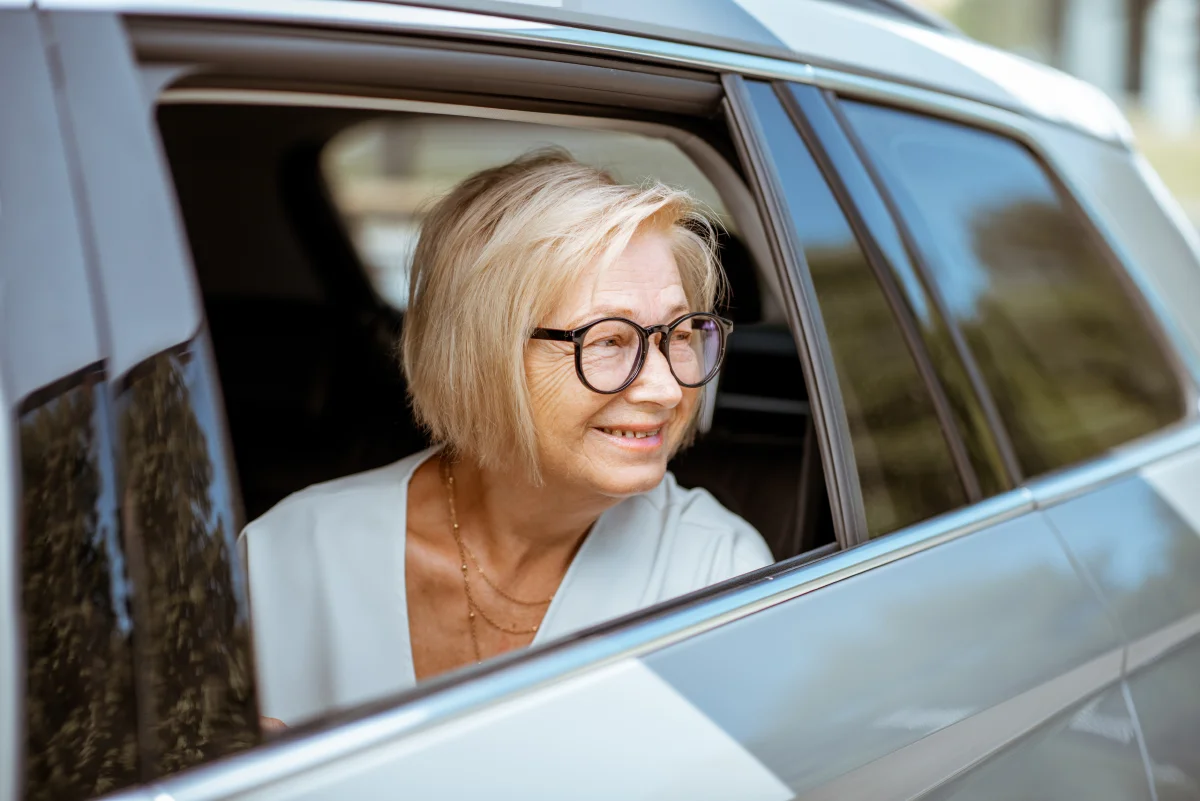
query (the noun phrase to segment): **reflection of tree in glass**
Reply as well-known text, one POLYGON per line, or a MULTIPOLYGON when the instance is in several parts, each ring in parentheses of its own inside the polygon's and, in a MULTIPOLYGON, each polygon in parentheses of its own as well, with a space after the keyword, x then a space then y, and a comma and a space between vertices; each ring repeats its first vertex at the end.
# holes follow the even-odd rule
POLYGON ((955 508, 966 500, 931 401, 892 312, 873 273, 856 244, 841 248, 809 248, 806 253, 831 346, 846 408, 871 536, 876 536, 955 508))
POLYGON ((98 505, 101 489, 93 424, 95 383, 75 387, 24 416, 20 423, 23 527, 22 566, 26 661, 26 799, 66 801, 93 797, 132 784, 137 778, 136 710, 129 639, 119 626, 112 595, 112 566, 105 548, 98 505))
POLYGON ((975 306, 973 317, 963 315, 959 323, 988 383, 1026 472, 1036 474, 1082 460, 1174 421, 1181 415, 1181 399, 1169 365, 1114 273, 1081 224, 1056 203, 1029 201, 991 208, 971 220, 973 251, 986 267, 990 284, 975 306))
POLYGON ((221 518, 214 513, 210 490, 214 475, 205 434, 193 410, 184 371, 190 355, 161 354, 138 368, 123 396, 122 437, 124 468, 124 511, 131 542, 140 541, 145 553, 147 610, 151 620, 148 638, 149 678, 155 705, 159 749, 157 772, 168 773, 256 744, 257 726, 248 626, 238 612, 233 583, 233 562, 221 518))

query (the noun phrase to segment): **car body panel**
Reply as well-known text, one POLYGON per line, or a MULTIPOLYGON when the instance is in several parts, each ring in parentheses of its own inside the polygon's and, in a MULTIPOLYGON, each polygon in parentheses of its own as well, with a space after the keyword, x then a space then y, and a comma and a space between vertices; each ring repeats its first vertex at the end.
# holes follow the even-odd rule
POLYGON ((648 664, 766 764, 801 797, 818 790, 814 797, 907 797, 934 787, 966 763, 981 759, 1016 735, 1120 678, 1120 640, 1102 605, 1070 563, 1043 517, 1032 513, 876 569, 802 599, 773 608, 645 657, 648 664), (927 739, 919 755, 909 752, 905 781, 871 763, 927 739), (996 707, 1008 707, 980 728, 970 720, 996 707), (1025 707, 1016 699, 1041 689, 1040 703, 1025 707), (948 746, 970 742, 966 755, 948 746))
POLYGON ((3 270, 3 285, 0 291, 0 343, 7 394, 15 404, 37 389, 101 360, 85 253, 68 162, 64 156, 64 139, 55 103, 55 88, 37 17, 33 13, 9 10, 0 13, 0 75, 23 75, 22 82, 5 81, 1 89, 6 112, 0 145, 0 266, 3 270))
MULTIPOLYGON (((710 800, 785 801, 792 797, 791 791, 719 726, 705 716, 638 659, 625 659, 526 696, 510 699, 489 710, 311 771, 302 770, 284 783, 230 798, 314 801, 377 797, 385 786, 389 797, 435 798, 555 799, 710 800)), ((188 801, 187 795, 173 794, 177 801, 188 801)))
POLYGON ((1149 764, 1149 771, 1159 801, 1178 801, 1200 798, 1200 736, 1196 722, 1200 717, 1200 694, 1196 690, 1197 678, 1200 674, 1200 642, 1194 639, 1190 643, 1151 666, 1130 677, 1129 686, 1145 741, 1149 764))
POLYGON ((1096 801, 1150 801, 1155 798, 1148 785, 1136 724, 1122 687, 1118 685, 1067 712, 1013 744, 988 762, 974 768, 923 797, 929 801, 995 801, 1014 798, 1036 799, 1086 798, 1096 801))
POLYGON ((1128 643, 1126 662, 1129 687, 1146 745, 1150 773, 1159 799, 1196 798, 1200 793, 1200 703, 1195 684, 1200 673, 1200 487, 1200 448, 1193 448, 1154 462, 1135 473, 1090 492, 1049 507, 1045 513, 1103 597, 1128 643))
POLYGON ((429 3, 440 8, 423 8, 420 2, 402 5, 368 0, 264 0, 251 5, 235 0, 38 0, 39 8, 66 10, 104 9, 137 14, 291 22, 302 24, 464 34, 550 45, 576 45, 590 50, 648 56, 669 61, 723 66, 743 73, 811 82, 811 64, 876 77, 1039 116, 1115 141, 1130 141, 1129 125, 1111 100, 1096 88, 1064 74, 964 38, 818 0, 797 0, 784 4, 761 0, 710 0, 681 18, 674 3, 609 3, 587 0, 588 24, 582 25, 556 3, 429 3), (783 48, 771 46, 762 29, 786 44, 783 48), (705 26, 689 36, 681 24, 705 26), (629 8, 637 8, 635 19, 622 18, 629 8), (729 40, 729 31, 751 38, 729 40), (462 11, 445 11, 446 5, 462 11))
POLYGON ((94 237, 95 258, 105 272, 99 289, 110 320, 111 345, 110 374, 114 381, 151 356, 191 338, 201 326, 201 309, 182 228, 155 132, 145 113, 141 84, 134 64, 128 58, 130 47, 123 26, 115 15, 65 12, 47 15, 61 52, 65 107, 74 130, 88 132, 78 138, 80 185, 94 237), (137 320, 137 325, 121 324, 127 320, 137 320))

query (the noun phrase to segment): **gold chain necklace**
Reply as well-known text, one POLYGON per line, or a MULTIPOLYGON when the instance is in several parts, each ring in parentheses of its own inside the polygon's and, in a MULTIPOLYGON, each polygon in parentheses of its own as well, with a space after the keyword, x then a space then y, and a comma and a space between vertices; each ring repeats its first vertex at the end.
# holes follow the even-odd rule
MULTIPOLYGON (((462 539, 456 513, 454 482, 449 463, 443 457, 441 461, 443 478, 447 493, 452 532, 458 552, 465 594, 467 602, 468 622, 474 656, 477 662, 482 661, 476 626, 477 616, 493 627, 505 633, 516 635, 536 634, 539 625, 523 628, 512 628, 501 625, 486 614, 476 601, 470 587, 467 553, 470 553, 462 539)), ((504 597, 518 604, 536 606, 548 604, 552 598, 542 602, 526 602, 513 598, 501 590, 487 577, 472 552, 469 557, 475 564, 480 575, 486 583, 504 597)))

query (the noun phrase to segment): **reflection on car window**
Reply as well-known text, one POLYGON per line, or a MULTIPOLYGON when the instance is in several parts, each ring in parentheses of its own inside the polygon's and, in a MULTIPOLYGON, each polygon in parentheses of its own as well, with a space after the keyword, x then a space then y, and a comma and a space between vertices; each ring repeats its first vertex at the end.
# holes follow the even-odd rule
POLYGON ((1082 216, 1071 208, 1029 151, 1010 139, 969 127, 866 104, 846 102, 844 108, 913 235, 951 315, 961 329, 993 395, 1025 473, 1034 475, 1080 461, 1181 418, 1184 399, 1167 359, 1082 216))
POLYGON ((34 800, 74 801, 121 789, 138 780, 137 710, 135 697, 129 588, 116 510, 116 489, 107 437, 106 386, 99 368, 50 389, 25 404, 20 419, 22 501, 21 594, 25 641, 25 799, 34 800))
POLYGON ((131 371, 116 399, 122 515, 128 542, 137 544, 141 557, 145 602, 137 605, 139 631, 144 633, 142 677, 150 697, 153 741, 147 744, 155 775, 166 775, 258 743, 258 725, 246 597, 235 541, 239 521, 235 519, 229 477, 213 466, 226 463, 217 450, 224 446, 216 422, 216 407, 201 339, 184 347, 152 357, 131 371))
POLYGON ((832 350, 848 418, 870 535, 877 536, 963 505, 967 499, 930 397, 889 305, 843 213, 819 169, 769 84, 750 82, 749 87, 768 140, 794 225, 797 229, 815 288, 832 350))
POLYGON ((710 181, 678 147, 665 140, 614 131, 598 131, 507 121, 425 115, 397 115, 353 127, 335 138, 324 151, 322 169, 336 206, 367 269, 377 294, 394 307, 403 311, 408 300, 408 267, 421 221, 432 203, 465 177, 487 167, 509 161, 536 148, 553 145, 567 149, 577 160, 607 169, 620 181, 637 184, 651 177, 673 186, 683 186, 712 210, 727 230, 737 231, 710 181))

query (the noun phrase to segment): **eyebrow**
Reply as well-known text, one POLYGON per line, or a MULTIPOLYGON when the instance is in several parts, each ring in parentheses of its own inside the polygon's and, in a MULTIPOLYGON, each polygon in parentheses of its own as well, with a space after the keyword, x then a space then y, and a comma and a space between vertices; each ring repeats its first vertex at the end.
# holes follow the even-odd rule
MULTIPOLYGON (((609 317, 623 317, 635 321, 635 312, 628 308, 616 307, 603 307, 596 309, 592 309, 585 315, 574 320, 567 326, 567 330, 575 329, 594 321, 609 317)), ((690 307, 684 304, 677 304, 667 311, 667 322, 690 312, 690 307)))

